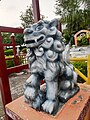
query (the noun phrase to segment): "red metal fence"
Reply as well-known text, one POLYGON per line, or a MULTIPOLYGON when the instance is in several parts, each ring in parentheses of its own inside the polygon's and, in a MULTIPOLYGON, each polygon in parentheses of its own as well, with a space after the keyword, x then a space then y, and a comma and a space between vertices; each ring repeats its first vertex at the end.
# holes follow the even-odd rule
MULTIPOLYGON (((4 27, 0 26, 0 87, 2 99, 3 104, 4 108, 4 112, 5 110, 5 105, 10 102, 12 101, 10 89, 8 75, 15 72, 19 72, 23 69, 27 69, 28 67, 28 65, 27 64, 23 65, 19 65, 18 57, 17 57, 16 53, 16 49, 15 45, 16 47, 15 39, 13 35, 11 36, 12 44, 3 44, 2 41, 2 32, 12 33, 21 34, 23 33, 23 29, 19 28, 4 27), (13 58, 10 58, 7 60, 14 59, 15 65, 14 67, 10 68, 6 68, 6 61, 4 53, 4 46, 13 46, 13 50, 14 56, 13 58)), ((9 120, 11 119, 6 116, 6 119, 8 120, 9 118, 9 120)))

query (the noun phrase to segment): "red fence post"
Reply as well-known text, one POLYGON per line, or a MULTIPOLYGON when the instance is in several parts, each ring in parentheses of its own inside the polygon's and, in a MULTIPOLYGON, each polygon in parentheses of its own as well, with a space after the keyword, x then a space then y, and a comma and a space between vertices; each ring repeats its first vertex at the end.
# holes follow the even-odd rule
MULTIPOLYGON (((0 34, 0 87, 2 99, 4 110, 5 112, 5 105, 10 102, 12 101, 10 90, 9 82, 7 70, 6 65, 4 53, 4 48, 3 47, 2 40, 1 31, 0 34)), ((10 118, 6 116, 5 115, 6 119, 6 120, 10 120, 10 118)))
POLYGON ((89 46, 90 44, 90 37, 89 40, 88 39, 89 42, 89 46))
POLYGON ((62 31, 62 27, 60 21, 58 19, 58 29, 61 33, 62 31))
POLYGON ((11 38, 13 46, 13 50, 14 58, 15 66, 19 65, 19 60, 17 55, 15 54, 17 54, 16 47, 15 48, 16 44, 15 40, 14 36, 15 37, 14 33, 12 33, 11 38))
POLYGON ((32 0, 33 12, 34 18, 34 22, 36 22, 40 20, 40 13, 39 4, 39 0, 32 0))

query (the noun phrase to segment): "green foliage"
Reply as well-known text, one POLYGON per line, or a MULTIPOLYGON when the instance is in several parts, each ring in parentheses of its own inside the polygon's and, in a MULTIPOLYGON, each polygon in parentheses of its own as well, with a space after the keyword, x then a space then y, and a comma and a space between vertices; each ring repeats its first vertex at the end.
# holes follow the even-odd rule
POLYGON ((61 15, 63 18, 64 16, 63 15, 66 15, 71 12, 76 10, 79 6, 80 4, 80 0, 75 1, 77 0, 56 0, 56 13, 57 15, 61 15))
MULTIPOLYGON (((7 68, 14 67, 15 66, 14 61, 14 59, 9 59, 11 60, 6 60, 6 64, 7 68)), ((23 59, 20 55, 19 57, 19 63, 22 64, 23 63, 23 59)), ((5 58, 12 58, 14 56, 5 56, 5 58)))
MULTIPOLYGON (((24 11, 26 12, 21 12, 20 19, 22 22, 21 23, 24 28, 31 26, 34 22, 34 19, 33 12, 31 4, 30 6, 28 6, 26 10, 24 11)), ((46 17, 44 15, 40 14, 41 21, 42 20, 46 17)))
POLYGON ((19 58, 19 63, 22 64, 23 64, 24 61, 23 60, 22 56, 18 56, 19 58))
POLYGON ((8 56, 13 55, 13 49, 8 49, 7 51, 7 48, 4 52, 5 55, 8 56))
POLYGON ((89 44, 88 40, 86 35, 84 36, 80 39, 78 38, 79 39, 78 42, 78 46, 85 46, 89 44))
POLYGON ((26 47, 25 49, 24 47, 21 51, 24 53, 27 53, 26 47))
POLYGON ((11 37, 10 39, 11 33, 6 33, 2 32, 2 42, 6 44, 10 44, 11 42, 11 37))
POLYGON ((90 37, 90 32, 87 32, 86 35, 87 39, 89 39, 90 37))
POLYGON ((87 9, 90 9, 90 0, 82 0, 82 1, 84 5, 87 9))
MULTIPOLYGON (((11 33, 2 33, 2 40, 4 44, 8 44, 12 43, 11 38, 11 33)), ((15 41, 17 45, 22 45, 24 43, 23 34, 15 34, 15 41)))
MULTIPOLYGON (((12 67, 14 67, 14 59, 10 59, 12 60, 6 60, 6 64, 7 68, 12 67)), ((9 57, 5 57, 8 58, 12 58, 12 56, 7 56, 9 57)))
POLYGON ((89 45, 90 32, 86 32, 88 33, 81 33, 80 36, 79 34, 77 38, 78 42, 79 47, 80 46, 84 45, 83 46, 89 45))
MULTIPOLYGON (((81 62, 72 62, 72 63, 74 66, 75 67, 86 76, 87 76, 87 62, 83 62, 79 61, 81 62)), ((79 75, 78 78, 78 82, 81 83, 85 82, 79 75)))
POLYGON ((16 34, 15 36, 15 40, 17 45, 22 45, 24 43, 23 34, 16 34))
POLYGON ((27 7, 27 8, 25 12, 21 12, 21 14, 20 18, 22 22, 23 23, 21 23, 24 28, 28 27, 29 26, 34 23, 33 13, 32 10, 32 6, 31 6, 27 7))
POLYGON ((69 34, 73 34, 71 33, 76 32, 82 29, 87 29, 87 26, 90 25, 90 8, 85 6, 88 6, 87 2, 88 3, 89 3, 88 0, 56 0, 56 15, 59 15, 61 19, 60 18, 61 23, 66 25, 66 29, 67 29, 69 34), (84 7, 81 7, 82 6, 84 7))
POLYGON ((63 33, 63 37, 66 39, 64 40, 65 44, 68 44, 71 40, 71 44, 74 44, 74 38, 72 34, 71 36, 68 32, 64 32, 66 33, 63 33))

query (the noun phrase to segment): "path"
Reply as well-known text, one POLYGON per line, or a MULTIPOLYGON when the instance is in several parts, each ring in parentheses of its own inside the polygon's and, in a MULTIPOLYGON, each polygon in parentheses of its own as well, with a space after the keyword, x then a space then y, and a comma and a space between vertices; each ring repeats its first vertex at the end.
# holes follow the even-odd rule
MULTIPOLYGON (((16 73, 18 74, 15 73, 9 77, 10 86, 12 97, 13 100, 17 98, 22 95, 23 95, 23 86, 26 80, 30 75, 30 72, 28 71, 24 71, 26 72, 16 73)), ((2 104, 1 95, 0 96, 0 120, 4 120, 4 113, 2 104)))

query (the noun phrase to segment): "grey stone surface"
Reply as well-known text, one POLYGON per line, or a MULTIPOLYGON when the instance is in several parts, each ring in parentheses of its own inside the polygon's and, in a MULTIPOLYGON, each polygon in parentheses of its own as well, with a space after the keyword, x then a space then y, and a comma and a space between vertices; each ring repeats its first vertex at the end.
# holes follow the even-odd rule
POLYGON ((31 76, 27 79, 24 88, 24 93, 26 100, 26 101, 29 105, 35 109, 39 110, 43 110, 43 111, 54 115, 57 111, 59 109, 59 105, 60 103, 64 103, 79 91, 79 87, 77 85, 77 75, 75 72, 72 64, 70 64, 69 60, 70 46, 70 42, 66 47, 63 41, 62 33, 57 29, 58 21, 55 19, 51 21, 48 21, 42 20, 34 24, 30 27, 25 29, 24 32, 24 40, 26 44, 27 50, 27 55, 29 62, 31 72, 31 76), (46 84, 46 88, 43 92, 41 88, 40 90, 40 83, 43 78, 46 84))
POLYGON ((70 57, 86 57, 89 53, 90 55, 90 46, 82 47, 76 46, 78 47, 72 47, 70 50, 70 57))

